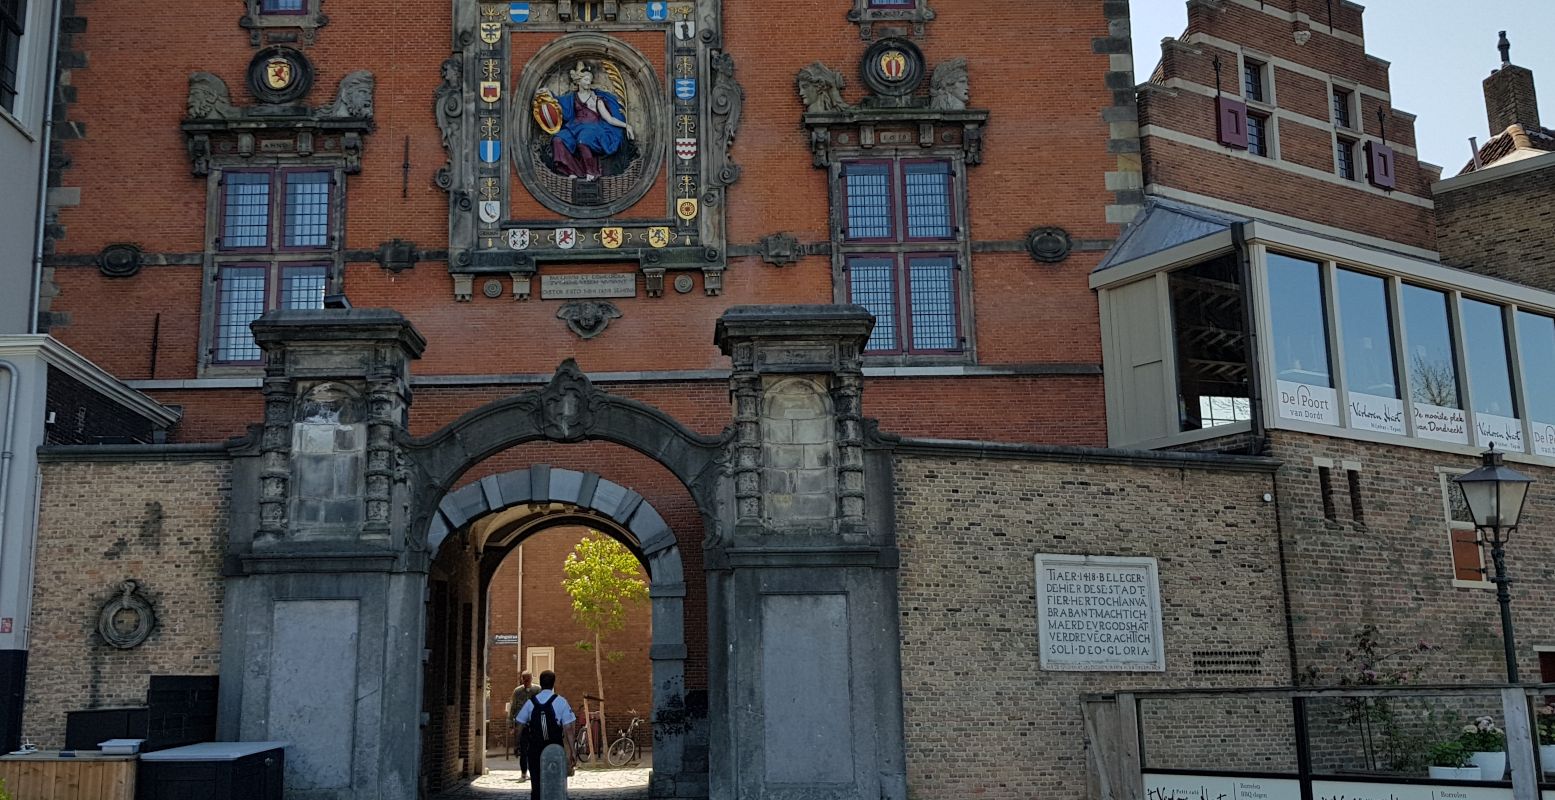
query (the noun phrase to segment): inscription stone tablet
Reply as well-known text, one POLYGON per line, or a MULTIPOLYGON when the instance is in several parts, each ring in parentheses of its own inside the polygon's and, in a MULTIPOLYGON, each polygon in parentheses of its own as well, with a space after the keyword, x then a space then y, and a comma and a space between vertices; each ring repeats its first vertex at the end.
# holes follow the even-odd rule
POLYGON ((1051 554, 1035 555, 1038 636, 1042 669, 1065 671, 1165 671, 1165 661, 1157 560, 1153 559, 1051 554))
POLYGON ((601 274, 541 275, 541 299, 574 299, 635 297, 637 289, 636 273, 601 274))

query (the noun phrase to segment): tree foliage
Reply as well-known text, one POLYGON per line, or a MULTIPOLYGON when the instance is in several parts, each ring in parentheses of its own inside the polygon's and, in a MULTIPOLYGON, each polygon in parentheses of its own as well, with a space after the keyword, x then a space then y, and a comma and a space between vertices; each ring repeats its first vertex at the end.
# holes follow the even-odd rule
POLYGON ((640 572, 637 558, 620 543, 597 532, 590 532, 565 559, 563 586, 571 598, 574 617, 578 623, 599 636, 622 628, 629 608, 646 600, 648 596, 647 584, 639 577, 640 572))

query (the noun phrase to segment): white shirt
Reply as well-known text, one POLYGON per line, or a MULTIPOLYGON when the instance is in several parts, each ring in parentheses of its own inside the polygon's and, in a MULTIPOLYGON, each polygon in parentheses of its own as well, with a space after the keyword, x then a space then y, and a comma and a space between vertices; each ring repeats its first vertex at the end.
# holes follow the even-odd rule
POLYGON ((523 704, 522 708, 518 710, 515 719, 518 725, 527 725, 534 710, 535 701, 544 704, 553 697, 557 698, 551 707, 558 723, 563 726, 575 723, 576 717, 565 698, 555 694, 553 690, 543 690, 531 700, 523 704))

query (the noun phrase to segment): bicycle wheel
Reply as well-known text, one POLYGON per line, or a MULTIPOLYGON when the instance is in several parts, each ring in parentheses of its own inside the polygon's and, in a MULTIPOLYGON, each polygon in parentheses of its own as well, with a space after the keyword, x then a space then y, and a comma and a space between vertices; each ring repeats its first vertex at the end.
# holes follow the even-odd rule
POLYGON ((612 766, 619 767, 624 766, 636 757, 637 745, 633 739, 623 736, 611 744, 606 756, 608 763, 612 766))
POLYGON ((577 759, 581 764, 589 761, 588 742, 588 733, 587 728, 579 731, 575 739, 574 752, 577 759))

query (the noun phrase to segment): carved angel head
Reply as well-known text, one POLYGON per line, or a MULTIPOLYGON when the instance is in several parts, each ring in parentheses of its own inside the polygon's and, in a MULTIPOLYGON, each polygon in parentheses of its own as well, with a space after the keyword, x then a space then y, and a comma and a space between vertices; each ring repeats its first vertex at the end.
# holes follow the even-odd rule
POLYGON ((830 112, 844 110, 847 106, 840 92, 846 83, 842 75, 820 63, 816 62, 804 68, 799 72, 796 80, 801 100, 808 112, 830 112))

